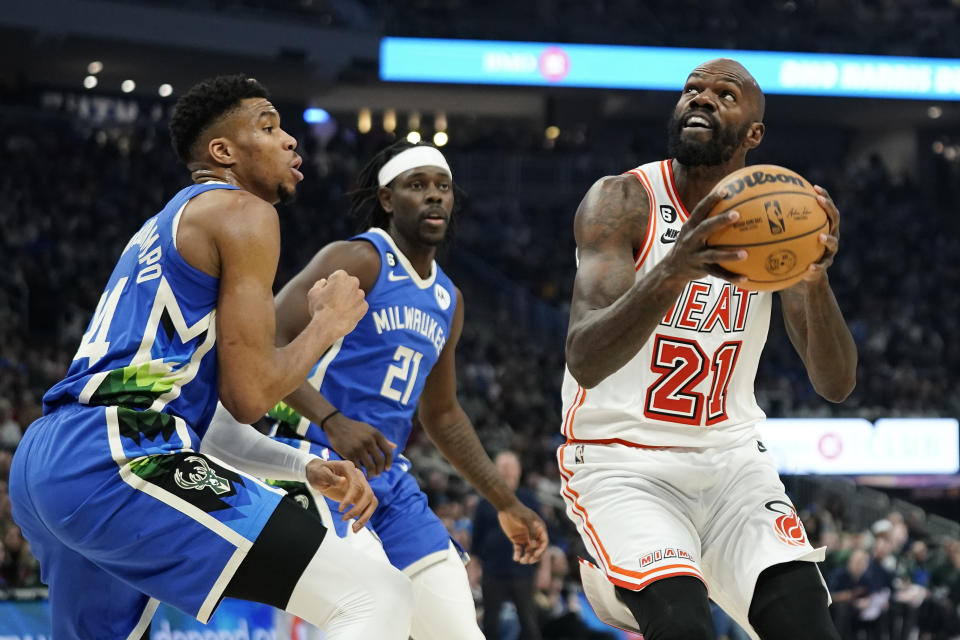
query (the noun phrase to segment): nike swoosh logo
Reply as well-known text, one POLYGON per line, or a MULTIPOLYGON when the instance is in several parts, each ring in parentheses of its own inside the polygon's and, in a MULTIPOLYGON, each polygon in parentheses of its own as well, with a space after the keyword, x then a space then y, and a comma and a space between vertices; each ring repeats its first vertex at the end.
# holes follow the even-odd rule
POLYGON ((388 275, 388 280, 393 281, 399 281, 409 279, 409 275, 397 275, 391 270, 388 275))
POLYGON ((664 233, 661 237, 660 239, 661 243, 667 244, 671 243, 675 243, 677 239, 676 237, 668 237, 666 233, 664 233))

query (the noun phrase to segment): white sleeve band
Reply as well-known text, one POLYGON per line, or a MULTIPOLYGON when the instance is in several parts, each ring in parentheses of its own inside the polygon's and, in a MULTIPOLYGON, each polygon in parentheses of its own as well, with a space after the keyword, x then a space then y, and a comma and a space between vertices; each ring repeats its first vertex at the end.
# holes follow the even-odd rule
POLYGON ((306 482, 306 467, 308 462, 317 456, 276 441, 264 435, 251 426, 237 421, 219 402, 217 408, 201 443, 200 452, 218 459, 240 470, 256 477, 292 481, 306 482))

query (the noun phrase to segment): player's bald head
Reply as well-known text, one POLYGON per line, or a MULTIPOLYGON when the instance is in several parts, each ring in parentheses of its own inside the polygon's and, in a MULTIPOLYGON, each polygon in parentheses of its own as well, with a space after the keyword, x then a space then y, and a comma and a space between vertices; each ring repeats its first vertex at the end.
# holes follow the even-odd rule
POLYGON ((718 58, 703 63, 691 72, 690 77, 718 77, 733 83, 739 86, 745 98, 749 100, 753 106, 755 122, 763 122, 765 107, 765 97, 755 78, 743 65, 733 59, 725 58, 718 58))

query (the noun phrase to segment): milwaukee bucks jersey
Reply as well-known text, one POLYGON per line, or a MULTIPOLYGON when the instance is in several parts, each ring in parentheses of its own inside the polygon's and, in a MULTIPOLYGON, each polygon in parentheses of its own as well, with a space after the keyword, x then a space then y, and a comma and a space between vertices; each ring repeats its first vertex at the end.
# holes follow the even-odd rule
MULTIPOLYGON (((366 299, 370 308, 353 331, 333 345, 314 366, 307 380, 349 418, 366 422, 377 428, 402 451, 410 433, 412 417, 425 381, 446 343, 456 306, 457 296, 453 283, 434 261, 427 279, 421 278, 390 236, 383 229, 373 228, 351 240, 371 242, 380 255, 380 272, 366 299)), ((325 446, 329 444, 322 430, 283 405, 279 405, 270 414, 290 426, 279 430, 277 435, 295 435, 325 446)))
POLYGON ((158 214, 147 220, 125 247, 101 297, 64 380, 52 387, 43 398, 45 414, 59 406, 70 403, 119 407, 121 433, 134 441, 123 443, 129 454, 166 452, 197 447, 216 406, 218 394, 215 317, 219 280, 190 266, 176 250, 175 237, 180 217, 189 199, 212 189, 237 189, 229 184, 216 183, 190 186, 180 191, 158 214))

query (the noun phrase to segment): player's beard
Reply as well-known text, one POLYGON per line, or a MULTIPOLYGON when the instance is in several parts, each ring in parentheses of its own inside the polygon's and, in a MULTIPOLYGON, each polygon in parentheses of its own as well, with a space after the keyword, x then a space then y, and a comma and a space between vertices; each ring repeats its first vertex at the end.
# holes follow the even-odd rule
POLYGON ((277 187, 277 194, 279 202, 285 205, 293 203, 296 199, 296 190, 286 188, 281 182, 277 187))
POLYGON ((713 134, 708 140, 702 141, 685 140, 682 135, 681 115, 675 112, 671 117, 668 127, 668 154, 682 164, 688 166, 715 166, 723 164, 730 160, 744 139, 750 127, 750 123, 745 124, 740 130, 727 126, 717 125, 713 130, 713 134))

